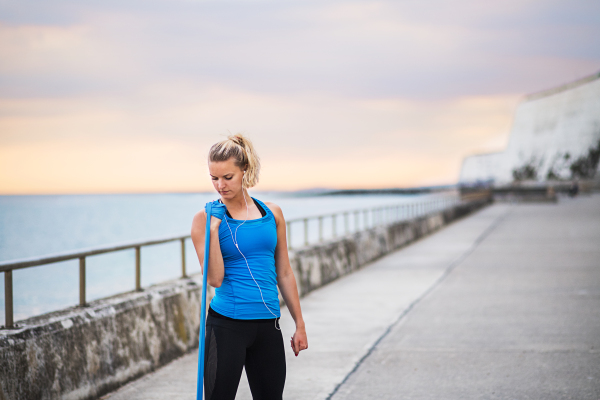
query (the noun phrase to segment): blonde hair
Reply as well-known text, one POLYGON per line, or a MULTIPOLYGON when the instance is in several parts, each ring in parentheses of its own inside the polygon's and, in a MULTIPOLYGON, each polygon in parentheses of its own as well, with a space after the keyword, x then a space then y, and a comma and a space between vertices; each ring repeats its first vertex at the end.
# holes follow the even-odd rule
POLYGON ((239 133, 234 135, 229 135, 227 139, 215 144, 210 148, 208 158, 209 162, 220 162, 229 160, 230 158, 234 158, 235 164, 245 172, 242 179, 242 186, 245 188, 250 188, 256 185, 259 180, 260 164, 260 160, 250 140, 246 137, 239 133))

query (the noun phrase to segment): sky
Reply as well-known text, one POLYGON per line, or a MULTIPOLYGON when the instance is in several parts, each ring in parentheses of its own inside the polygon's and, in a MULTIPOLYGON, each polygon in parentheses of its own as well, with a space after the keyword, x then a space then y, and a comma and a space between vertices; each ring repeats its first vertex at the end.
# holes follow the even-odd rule
POLYGON ((258 190, 293 190, 313 188, 362 188, 405 187, 456 183, 463 158, 469 154, 502 150, 507 143, 513 112, 525 94, 544 90, 600 71, 600 5, 599 1, 503 0, 312 1, 195 0, 13 1, 0 0, 0 194, 106 193, 129 192, 190 192, 211 190, 205 158, 211 144, 224 139, 228 133, 243 133, 252 138, 263 164, 258 190))

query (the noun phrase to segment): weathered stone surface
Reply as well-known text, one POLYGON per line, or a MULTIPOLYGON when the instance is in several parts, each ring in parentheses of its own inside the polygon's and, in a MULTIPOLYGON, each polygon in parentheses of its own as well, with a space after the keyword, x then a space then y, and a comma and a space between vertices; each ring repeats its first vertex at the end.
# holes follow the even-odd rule
POLYGON ((140 376, 184 354, 198 344, 200 288, 192 279, 184 279, 151 287, 142 292, 127 293, 94 302, 85 308, 75 307, 18 322, 20 329, 0 331, 0 399, 91 399, 115 389, 128 381, 140 376))
MULTIPOLYGON (((75 307, 18 322, 20 328, 15 330, 0 330, 0 399, 95 399, 181 356, 198 345, 201 288, 195 280, 186 278, 147 288, 142 292, 127 293, 93 302, 86 308, 75 307)), ((408 221, 373 228, 318 245, 296 250, 289 255, 297 279, 299 292, 303 295, 357 269, 382 256, 438 229, 453 220, 485 205, 488 201, 478 201, 460 205, 447 211, 408 221)))
POLYGON ((484 200, 458 206, 444 212, 436 213, 420 218, 377 227, 352 234, 330 242, 297 250, 290 254, 290 259, 297 281, 300 295, 302 296, 317 288, 357 269, 411 242, 436 230, 455 219, 485 205, 488 200, 484 200))

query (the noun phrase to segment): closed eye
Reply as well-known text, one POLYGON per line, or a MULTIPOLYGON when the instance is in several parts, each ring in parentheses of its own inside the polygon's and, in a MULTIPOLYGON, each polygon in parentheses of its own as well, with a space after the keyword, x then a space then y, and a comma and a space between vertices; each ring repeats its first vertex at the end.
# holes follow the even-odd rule
MULTIPOLYGON (((223 178, 227 180, 231 180, 233 176, 231 175, 229 176, 224 176, 223 178)), ((211 175, 211 179, 216 181, 216 180, 220 179, 218 177, 214 176, 211 175)))

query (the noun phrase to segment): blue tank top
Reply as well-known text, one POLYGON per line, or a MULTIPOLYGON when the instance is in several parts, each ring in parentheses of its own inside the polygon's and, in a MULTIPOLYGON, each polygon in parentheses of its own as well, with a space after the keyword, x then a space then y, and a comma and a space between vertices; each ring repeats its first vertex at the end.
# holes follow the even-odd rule
POLYGON ((224 263, 224 278, 220 287, 215 289, 215 295, 211 301, 211 308, 220 314, 231 318, 247 320, 254 319, 267 319, 280 317, 280 312, 276 278, 275 259, 275 250, 277 242, 276 222, 273 213, 264 203, 255 199, 267 213, 262 218, 246 221, 230 218, 226 214, 219 228, 219 240, 224 263), (231 234, 236 235, 236 228, 239 248, 247 260, 248 265, 234 244, 231 234))

